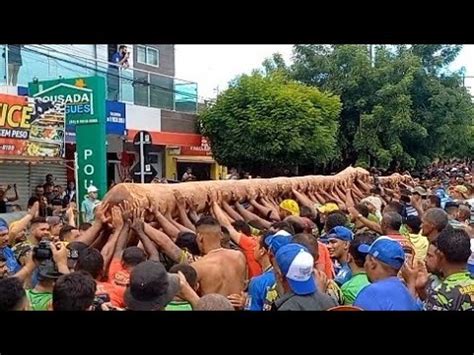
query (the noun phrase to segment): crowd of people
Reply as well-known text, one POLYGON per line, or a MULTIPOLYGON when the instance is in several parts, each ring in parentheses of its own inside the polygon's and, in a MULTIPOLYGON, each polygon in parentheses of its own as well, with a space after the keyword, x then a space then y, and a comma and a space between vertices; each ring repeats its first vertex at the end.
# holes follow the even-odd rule
MULTIPOLYGON (((27 209, 31 208, 35 202, 39 202, 40 208, 39 214, 43 217, 47 217, 56 216, 63 217, 66 210, 70 207, 71 203, 76 203, 76 191, 74 181, 69 182, 66 190, 62 185, 56 184, 53 174, 48 174, 45 178, 45 182, 36 186, 34 190, 34 194, 28 199, 27 209)), ((22 206, 16 202, 19 200, 19 195, 16 184, 10 184, 6 186, 0 186, 0 214, 10 212, 17 212, 22 211, 22 206)))
POLYGON ((44 217, 49 217, 53 216, 60 217, 65 217, 67 209, 76 204, 76 190, 74 181, 70 181, 66 189, 62 186, 54 183, 54 176, 51 174, 46 175, 46 180, 44 184, 37 185, 35 188, 34 194, 29 198, 27 208, 31 208, 36 201, 39 205, 39 216, 44 217))
POLYGON ((82 224, 76 226, 74 194, 40 186, 30 201, 27 216, 9 223, 0 218, 0 310, 94 310, 101 311, 124 310, 150 311, 233 310, 251 311, 318 310, 388 311, 393 310, 472 310, 474 305, 474 193, 471 166, 461 163, 433 167, 428 174, 414 178, 410 184, 384 185, 373 175, 369 182, 358 179, 346 184, 343 190, 336 184, 304 190, 292 189, 277 198, 259 193, 243 201, 215 190, 205 210, 197 212, 192 200, 177 194, 177 210, 143 209, 128 201, 112 206, 97 199, 97 188, 90 187, 87 198, 82 203, 82 224), (54 196, 49 204, 63 211, 64 217, 52 222, 44 217, 44 204, 49 196, 54 196))

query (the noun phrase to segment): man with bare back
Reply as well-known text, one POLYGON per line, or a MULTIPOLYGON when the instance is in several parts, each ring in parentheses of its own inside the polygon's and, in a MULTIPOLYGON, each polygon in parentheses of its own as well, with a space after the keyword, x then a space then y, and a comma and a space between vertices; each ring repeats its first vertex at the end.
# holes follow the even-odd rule
POLYGON ((190 265, 196 270, 200 287, 200 296, 212 293, 217 293, 226 296, 233 294, 239 294, 244 290, 247 279, 247 266, 245 257, 242 252, 233 250, 225 249, 221 247, 221 226, 213 217, 207 216, 202 218, 196 223, 197 240, 200 251, 204 256, 190 265))

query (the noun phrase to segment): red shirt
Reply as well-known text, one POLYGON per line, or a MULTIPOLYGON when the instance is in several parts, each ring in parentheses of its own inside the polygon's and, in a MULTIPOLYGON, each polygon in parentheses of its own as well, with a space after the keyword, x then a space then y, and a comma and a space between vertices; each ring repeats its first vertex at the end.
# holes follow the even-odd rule
POLYGON ((254 250, 257 245, 258 241, 251 237, 241 234, 239 245, 243 252, 246 258, 247 263, 249 272, 249 278, 251 278, 260 275, 262 272, 262 268, 256 260, 254 256, 254 250))
POLYGON ((102 282, 96 281, 97 288, 96 295, 103 294, 108 294, 111 302, 114 307, 125 308, 124 295, 125 291, 125 287, 121 287, 108 282, 102 282))
POLYGON ((109 267, 108 278, 108 282, 112 283, 119 286, 126 287, 127 287, 129 282, 130 274, 127 269, 122 266, 121 259, 119 258, 114 258, 111 262, 109 267))
POLYGON ((316 264, 318 270, 323 271, 329 279, 333 279, 335 273, 334 268, 328 249, 326 245, 320 242, 318 242, 318 251, 319 257, 316 264))

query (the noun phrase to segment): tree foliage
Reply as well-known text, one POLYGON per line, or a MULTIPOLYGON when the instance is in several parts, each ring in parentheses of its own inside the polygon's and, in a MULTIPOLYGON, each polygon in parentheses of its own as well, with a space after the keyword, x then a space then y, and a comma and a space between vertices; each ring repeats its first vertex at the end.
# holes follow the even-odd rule
POLYGON ((219 96, 213 106, 205 110, 199 117, 202 133, 208 138, 215 159, 221 164, 229 166, 243 166, 247 169, 263 175, 268 171, 276 167, 292 167, 307 163, 321 164, 337 157, 336 141, 341 104, 337 96, 323 92, 318 89, 290 80, 275 66, 268 69, 266 75, 256 71, 251 75, 243 75, 234 80, 228 89, 219 96))
MULTIPOLYGON (((377 46, 373 66, 371 62, 367 45, 295 45, 294 50, 294 62, 291 67, 283 68, 287 75, 303 83, 327 90, 340 96, 343 105, 340 118, 339 141, 340 156, 336 158, 336 164, 343 166, 356 163, 363 166, 374 165, 385 168, 399 167, 405 169, 424 166, 437 157, 473 157, 473 105, 470 95, 463 86, 459 73, 447 73, 447 67, 457 56, 462 47, 449 45, 377 46)), ((283 71, 281 66, 266 63, 267 68, 283 71)))
POLYGON ((294 45, 292 65, 287 66, 281 55, 275 54, 263 62, 262 72, 239 77, 232 82, 230 88, 218 98, 216 105, 201 116, 204 134, 210 138, 214 155, 221 163, 228 165, 253 165, 270 166, 309 165, 318 166, 329 162, 332 168, 339 169, 351 164, 368 167, 411 169, 425 166, 437 158, 474 158, 474 106, 470 95, 462 83, 462 72, 449 72, 448 67, 456 58, 462 47, 457 45, 418 45, 376 46, 372 59, 368 45, 294 45))

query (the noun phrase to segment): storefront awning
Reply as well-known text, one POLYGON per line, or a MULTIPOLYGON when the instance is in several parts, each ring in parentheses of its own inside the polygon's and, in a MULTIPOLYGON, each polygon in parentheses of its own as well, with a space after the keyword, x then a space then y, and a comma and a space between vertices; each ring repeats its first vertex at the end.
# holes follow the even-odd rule
POLYGON ((5 163, 9 163, 29 165, 29 164, 33 165, 42 164, 47 164, 66 165, 69 161, 62 158, 49 158, 33 157, 11 156, 0 156, 0 164, 5 163))
MULTIPOLYGON (((153 144, 158 145, 167 145, 190 146, 200 146, 202 137, 200 134, 188 133, 164 132, 149 132, 152 138, 153 144)), ((139 131, 135 130, 128 130, 127 135, 127 140, 133 141, 134 137, 139 131)))
POLYGON ((175 156, 177 157, 173 157, 174 160, 175 158, 177 162, 192 163, 206 163, 211 164, 216 163, 214 159, 210 156, 175 156))

